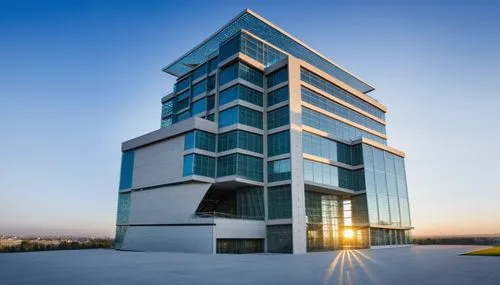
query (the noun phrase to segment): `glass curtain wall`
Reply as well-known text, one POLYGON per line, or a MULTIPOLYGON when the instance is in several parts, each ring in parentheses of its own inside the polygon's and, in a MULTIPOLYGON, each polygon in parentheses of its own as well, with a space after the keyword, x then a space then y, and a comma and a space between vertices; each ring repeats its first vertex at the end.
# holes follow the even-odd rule
POLYGON ((309 191, 305 191, 306 212, 307 226, 307 251, 321 251, 337 249, 341 247, 340 238, 340 227, 342 222, 341 219, 342 218, 340 201, 339 197, 332 195, 328 195, 309 191))

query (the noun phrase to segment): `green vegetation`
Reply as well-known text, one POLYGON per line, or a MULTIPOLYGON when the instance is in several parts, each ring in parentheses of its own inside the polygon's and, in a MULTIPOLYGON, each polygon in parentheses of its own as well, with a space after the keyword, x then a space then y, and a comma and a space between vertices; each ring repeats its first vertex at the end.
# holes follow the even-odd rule
POLYGON ((500 256, 500 246, 497 246, 489 248, 475 251, 474 251, 467 253, 463 254, 465 255, 482 256, 500 256))
POLYGON ((63 241, 52 243, 41 242, 34 240, 25 240, 21 241, 21 243, 3 247, 0 247, 0 252, 21 252, 38 251, 61 250, 93 249, 98 248, 112 248, 113 240, 109 239, 90 239, 83 241, 63 241))

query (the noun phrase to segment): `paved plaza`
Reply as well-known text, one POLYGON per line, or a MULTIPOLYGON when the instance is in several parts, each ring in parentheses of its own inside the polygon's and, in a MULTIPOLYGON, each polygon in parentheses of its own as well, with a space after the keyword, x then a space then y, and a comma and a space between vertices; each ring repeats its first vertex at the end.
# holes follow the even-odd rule
POLYGON ((314 253, 299 255, 277 254, 221 255, 192 254, 165 252, 123 252, 111 250, 83 250, 0 254, 0 284, 68 284, 72 285, 87 284, 160 284, 164 285, 181 284, 342 284, 457 284, 496 285, 500 284, 500 257, 462 256, 460 254, 483 247, 465 246, 414 246, 406 248, 352 250, 314 253))

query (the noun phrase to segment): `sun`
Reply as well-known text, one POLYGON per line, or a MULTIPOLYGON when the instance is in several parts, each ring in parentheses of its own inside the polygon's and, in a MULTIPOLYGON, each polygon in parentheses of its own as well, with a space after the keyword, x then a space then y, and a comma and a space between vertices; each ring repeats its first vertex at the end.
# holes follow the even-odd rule
POLYGON ((353 230, 351 229, 345 229, 344 232, 344 238, 348 238, 349 239, 353 238, 354 234, 353 230))

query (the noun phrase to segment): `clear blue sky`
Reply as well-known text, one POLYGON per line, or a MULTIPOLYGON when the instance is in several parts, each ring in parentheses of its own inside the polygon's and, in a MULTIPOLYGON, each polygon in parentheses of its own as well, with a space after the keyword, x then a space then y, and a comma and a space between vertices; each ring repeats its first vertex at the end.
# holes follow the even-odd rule
POLYGON ((250 8, 373 85, 377 90, 370 94, 388 106, 387 127, 390 145, 405 151, 412 218, 417 234, 500 233, 500 187, 498 181, 500 174, 500 97, 498 84, 500 76, 500 5, 474 1, 469 4, 434 4, 430 1, 416 1, 423 4, 397 4, 401 1, 354 1, 189 1, 0 1, 0 217, 0 233, 45 233, 113 235, 119 172, 121 142, 160 127, 160 98, 171 89, 174 78, 160 70, 207 37, 245 8, 250 8))

